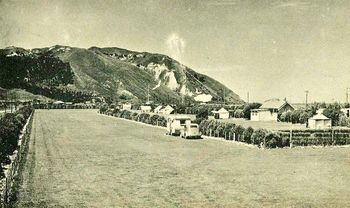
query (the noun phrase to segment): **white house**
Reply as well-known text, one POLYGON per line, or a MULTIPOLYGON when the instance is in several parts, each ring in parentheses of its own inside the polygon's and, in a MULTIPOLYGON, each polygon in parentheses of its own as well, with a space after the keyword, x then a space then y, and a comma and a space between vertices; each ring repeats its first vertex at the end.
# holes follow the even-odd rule
POLYGON ((170 105, 167 105, 167 106, 161 109, 160 112, 162 114, 168 115, 172 113, 174 111, 174 107, 173 109, 170 105))
POLYGON ((254 121, 277 121, 278 119, 278 113, 281 113, 294 110, 294 107, 289 104, 286 100, 275 99, 271 99, 264 102, 262 106, 260 108, 251 110, 251 120, 254 121))
POLYGON ((154 113, 160 113, 160 111, 163 107, 164 106, 160 105, 158 106, 154 109, 154 113))
POLYGON ((345 116, 349 118, 350 116, 350 108, 343 108, 342 107, 341 112, 343 112, 345 116))
POLYGON ((151 112, 151 106, 140 106, 141 113, 142 112, 147 113, 151 112))
POLYGON ((212 111, 213 115, 214 113, 214 118, 217 119, 228 119, 229 117, 229 112, 224 108, 222 108, 217 111, 212 111))
POLYGON ((331 119, 327 117, 322 114, 316 114, 316 115, 309 119, 308 120, 308 127, 312 129, 320 129, 331 128, 331 119))
POLYGON ((128 103, 124 104, 122 104, 122 110, 131 110, 132 105, 128 103))

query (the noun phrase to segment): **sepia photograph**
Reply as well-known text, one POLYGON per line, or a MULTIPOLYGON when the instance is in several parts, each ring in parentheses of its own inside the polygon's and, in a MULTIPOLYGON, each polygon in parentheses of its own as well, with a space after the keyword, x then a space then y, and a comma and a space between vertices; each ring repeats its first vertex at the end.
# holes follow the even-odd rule
POLYGON ((326 207, 350 207, 350 2, 346 0, 0 0, 0 208, 200 208, 293 207, 297 208, 326 207))

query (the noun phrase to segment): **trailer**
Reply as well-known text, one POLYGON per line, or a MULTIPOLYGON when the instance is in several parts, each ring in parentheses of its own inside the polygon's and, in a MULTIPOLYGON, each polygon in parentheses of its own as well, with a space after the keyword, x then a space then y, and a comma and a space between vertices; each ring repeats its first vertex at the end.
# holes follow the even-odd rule
POLYGON ((167 118, 167 134, 169 135, 180 136, 181 134, 181 132, 185 127, 186 126, 191 124, 191 118, 188 116, 172 115, 167 118))

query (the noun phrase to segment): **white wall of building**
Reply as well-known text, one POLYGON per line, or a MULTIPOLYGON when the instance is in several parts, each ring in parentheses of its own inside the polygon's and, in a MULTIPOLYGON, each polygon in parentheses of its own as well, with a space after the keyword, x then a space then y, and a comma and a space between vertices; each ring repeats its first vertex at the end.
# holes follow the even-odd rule
POLYGON ((272 112, 269 110, 263 111, 265 110, 261 110, 257 111, 251 111, 251 120, 254 121, 277 121, 278 117, 278 113, 274 112, 272 112))

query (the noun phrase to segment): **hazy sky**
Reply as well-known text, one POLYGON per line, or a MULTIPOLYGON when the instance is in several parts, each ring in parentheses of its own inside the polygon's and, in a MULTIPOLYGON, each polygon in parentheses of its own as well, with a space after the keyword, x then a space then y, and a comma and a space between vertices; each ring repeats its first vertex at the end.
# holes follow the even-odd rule
POLYGON ((57 44, 81 47, 100 46, 115 46, 140 51, 146 51, 167 54, 199 72, 209 75, 222 82, 245 99, 248 91, 250 92, 250 100, 261 101, 271 98, 286 98, 293 102, 304 102, 305 90, 310 90, 309 97, 311 101, 345 101, 345 91, 350 85, 350 0, 340 1, 307 1, 295 0, 291 1, 237 0, 200 0, 168 1, 164 0, 106 1, 71 0, 13 1, 0 0, 0 48, 12 45, 28 48, 51 46, 57 44))

